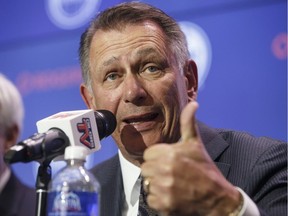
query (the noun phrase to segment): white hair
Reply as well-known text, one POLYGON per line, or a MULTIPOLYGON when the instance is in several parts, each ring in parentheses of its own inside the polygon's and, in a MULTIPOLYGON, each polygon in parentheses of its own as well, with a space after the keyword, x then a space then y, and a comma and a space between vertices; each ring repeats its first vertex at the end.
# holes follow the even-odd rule
POLYGON ((9 80, 1 73, 0 74, 0 132, 5 133, 9 128, 15 124, 19 127, 19 134, 21 133, 22 129, 23 120, 24 114, 24 110, 22 98, 18 90, 14 84, 9 80))

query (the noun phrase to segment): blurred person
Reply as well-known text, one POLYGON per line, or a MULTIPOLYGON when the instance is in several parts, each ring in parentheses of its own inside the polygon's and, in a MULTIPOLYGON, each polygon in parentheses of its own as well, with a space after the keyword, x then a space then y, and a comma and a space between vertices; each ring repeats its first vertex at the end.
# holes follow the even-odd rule
POLYGON ((21 182, 17 177, 11 168, 3 160, 5 152, 11 147, 16 144, 22 129, 22 125, 24 113, 24 109, 22 99, 20 93, 11 81, 7 79, 4 75, 0 73, 0 216, 31 216, 35 215, 36 197, 36 193, 33 189, 28 187, 21 182))
POLYGON ((246 133, 229 130, 211 128, 196 119, 198 85, 196 64, 189 56, 186 39, 176 22, 161 10, 143 3, 130 2, 117 5, 102 12, 93 20, 81 38, 79 53, 82 70, 83 83, 80 88, 82 97, 88 107, 95 110, 106 109, 115 114, 118 126, 112 135, 119 149, 118 154, 93 168, 92 171, 101 183, 101 215, 109 216, 130 215, 194 215, 233 216, 248 215, 255 216, 260 215, 287 216, 287 143, 263 137, 257 138, 246 133), (141 188, 143 183, 145 193, 141 188))

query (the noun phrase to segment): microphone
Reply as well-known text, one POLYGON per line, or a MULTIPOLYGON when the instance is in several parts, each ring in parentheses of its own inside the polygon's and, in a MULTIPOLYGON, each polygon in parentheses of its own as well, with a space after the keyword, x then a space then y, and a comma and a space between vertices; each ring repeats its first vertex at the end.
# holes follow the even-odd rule
POLYGON ((92 153, 101 149, 100 140, 112 134, 116 127, 116 118, 109 110, 99 110, 95 111, 91 110, 80 110, 75 111, 60 112, 41 120, 36 123, 38 131, 39 132, 13 146, 4 154, 4 161, 7 163, 26 162, 24 163, 30 162, 35 160, 40 162, 53 160, 56 157, 64 154, 65 148, 68 146, 86 146, 87 152, 92 153))

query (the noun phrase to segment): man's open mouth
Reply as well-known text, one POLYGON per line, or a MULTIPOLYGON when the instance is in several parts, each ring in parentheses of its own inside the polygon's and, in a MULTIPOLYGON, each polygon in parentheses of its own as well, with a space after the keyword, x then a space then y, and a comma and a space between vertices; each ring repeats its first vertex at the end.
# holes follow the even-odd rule
POLYGON ((146 114, 137 116, 132 116, 128 118, 124 119, 124 122, 128 124, 139 124, 139 123, 152 121, 156 119, 158 115, 158 113, 150 113, 146 114))

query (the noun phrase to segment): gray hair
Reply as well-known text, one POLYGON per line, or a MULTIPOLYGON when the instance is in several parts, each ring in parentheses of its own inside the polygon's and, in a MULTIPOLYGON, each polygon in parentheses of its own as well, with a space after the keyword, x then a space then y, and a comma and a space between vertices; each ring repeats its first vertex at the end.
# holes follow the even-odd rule
POLYGON ((6 132, 9 128, 15 124, 19 127, 19 132, 21 132, 22 128, 24 114, 24 110, 22 98, 18 90, 14 84, 9 80, 1 73, 0 74, 0 132, 2 133, 6 133, 6 132))
POLYGON ((167 42, 170 49, 174 55, 179 67, 180 71, 182 71, 182 68, 189 57, 189 53, 186 40, 185 35, 181 30, 179 26, 175 20, 162 11, 150 5, 138 2, 126 2, 105 10, 97 15, 92 21, 86 31, 82 34, 80 44, 79 51, 79 55, 82 72, 82 77, 85 85, 91 90, 91 77, 89 63, 89 55, 91 42, 96 31, 101 29, 102 31, 117 30, 121 31, 125 25, 134 24, 141 23, 145 21, 151 21, 159 25, 163 31, 167 38, 167 42))

